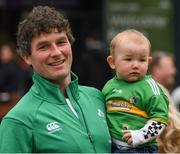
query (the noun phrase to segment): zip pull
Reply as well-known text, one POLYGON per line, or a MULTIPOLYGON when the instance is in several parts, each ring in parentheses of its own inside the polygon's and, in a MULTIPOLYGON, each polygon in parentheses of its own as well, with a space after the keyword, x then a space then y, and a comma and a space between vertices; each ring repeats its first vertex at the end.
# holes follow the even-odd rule
POLYGON ((89 139, 90 139, 91 142, 93 142, 91 133, 89 131, 87 134, 89 139))
POLYGON ((94 148, 94 153, 98 153, 96 151, 96 147, 93 140, 93 137, 89 131, 87 134, 87 135, 89 139, 92 144, 93 150, 94 148))

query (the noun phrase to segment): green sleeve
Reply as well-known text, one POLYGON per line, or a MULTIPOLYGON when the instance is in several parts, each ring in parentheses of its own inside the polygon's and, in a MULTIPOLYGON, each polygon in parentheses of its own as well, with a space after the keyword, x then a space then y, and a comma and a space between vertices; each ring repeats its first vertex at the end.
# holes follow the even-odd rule
POLYGON ((22 123, 13 119, 10 119, 8 118, 3 120, 0 126, 0 153, 21 153, 28 152, 26 153, 32 152, 32 130, 26 126, 22 123))
POLYGON ((151 96, 150 102, 146 105, 147 107, 147 112, 148 114, 150 119, 161 122, 162 123, 167 124, 168 120, 168 100, 166 96, 164 95, 156 95, 152 97, 151 96))

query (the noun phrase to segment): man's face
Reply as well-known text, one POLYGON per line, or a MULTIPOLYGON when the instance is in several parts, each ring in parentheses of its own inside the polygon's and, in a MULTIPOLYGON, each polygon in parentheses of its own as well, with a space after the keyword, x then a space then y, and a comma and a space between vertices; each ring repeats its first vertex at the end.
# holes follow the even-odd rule
POLYGON ((70 82, 70 73, 72 62, 72 52, 71 45, 69 41, 65 32, 58 32, 54 30, 50 33, 41 33, 40 35, 36 36, 32 39, 31 46, 32 53, 28 56, 29 55, 24 55, 23 58, 27 63, 33 67, 34 71, 41 75, 43 77, 55 83, 60 83, 65 80, 69 80, 67 81, 70 82))
POLYGON ((160 83, 168 89, 169 89, 174 85, 175 81, 175 77, 177 72, 173 59, 170 57, 166 56, 166 57, 161 58, 159 64, 156 68, 156 72, 154 74, 154 78, 160 83))

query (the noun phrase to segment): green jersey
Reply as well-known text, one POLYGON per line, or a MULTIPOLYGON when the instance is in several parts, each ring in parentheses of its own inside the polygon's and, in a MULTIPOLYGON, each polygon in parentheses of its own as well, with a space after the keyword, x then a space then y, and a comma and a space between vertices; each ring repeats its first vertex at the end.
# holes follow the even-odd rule
MULTIPOLYGON (((123 135, 122 130, 126 129, 133 130, 137 130, 142 129, 149 119, 156 121, 166 124, 168 120, 168 99, 159 86, 150 76, 146 76, 142 79, 138 81, 134 82, 129 82, 119 79, 116 76, 107 82, 103 89, 103 94, 105 95, 107 111, 107 115, 108 123, 110 131, 112 138, 122 141, 122 137, 123 135)), ((156 144, 155 140, 150 142, 145 145, 156 144)))
POLYGON ((111 141, 106 121, 106 119, 103 94, 98 90, 94 88, 83 86, 79 86, 77 78, 72 72, 72 81, 66 89, 67 95, 71 103, 72 107, 69 107, 63 95, 59 90, 59 86, 48 81, 34 72, 33 79, 34 84, 31 89, 3 119, 0 128, 0 153, 8 152, 25 153, 70 153, 107 153, 111 152, 111 141), (73 113, 76 112, 77 116, 73 113))

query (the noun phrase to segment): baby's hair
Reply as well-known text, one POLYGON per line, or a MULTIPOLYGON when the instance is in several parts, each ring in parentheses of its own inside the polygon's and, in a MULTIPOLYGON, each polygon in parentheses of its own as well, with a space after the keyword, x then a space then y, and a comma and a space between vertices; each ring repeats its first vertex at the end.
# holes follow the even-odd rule
POLYGON ((134 42, 138 43, 147 42, 147 43, 149 46, 149 50, 150 52, 151 45, 149 39, 142 33, 141 32, 134 29, 128 29, 126 30, 125 30, 119 33, 111 40, 110 47, 110 54, 113 54, 115 48, 117 44, 118 43, 116 42, 121 43, 121 41, 128 37, 134 41, 134 42))
POLYGON ((162 86, 160 85, 166 96, 168 97, 169 101, 169 113, 168 111, 169 117, 169 122, 162 134, 160 135, 158 139, 159 153, 179 153, 180 151, 180 114, 177 110, 172 99, 171 98, 168 91, 162 86))

